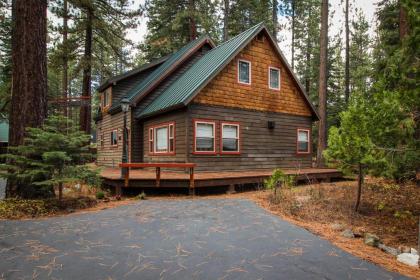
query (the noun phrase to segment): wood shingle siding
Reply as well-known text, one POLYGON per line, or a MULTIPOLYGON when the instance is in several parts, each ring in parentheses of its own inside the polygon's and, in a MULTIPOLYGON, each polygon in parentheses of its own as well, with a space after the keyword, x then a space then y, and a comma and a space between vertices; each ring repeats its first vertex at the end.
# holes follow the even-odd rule
POLYGON ((263 40, 255 38, 195 97, 194 103, 224 106, 230 107, 291 114, 305 116, 312 116, 311 112, 296 84, 286 70, 286 66, 281 61, 275 50, 266 37, 262 36, 263 40), (251 62, 251 85, 238 83, 238 60, 245 60, 251 62), (274 67, 280 69, 280 90, 269 89, 269 67, 274 67))
POLYGON ((296 155, 297 128, 303 128, 310 129, 312 124, 311 117, 283 114, 285 113, 265 112, 239 109, 217 106, 210 106, 198 104, 194 104, 189 107, 189 116, 188 129, 189 145, 188 162, 197 163, 197 171, 206 171, 239 170, 271 169, 277 167, 300 168, 306 168, 311 167, 311 154, 305 155, 296 155), (201 155, 193 154, 193 124, 192 119, 206 119, 216 121, 216 155, 201 155), (220 154, 220 124, 224 121, 240 122, 240 128, 241 152, 237 155, 226 155, 220 154), (275 121, 275 129, 268 129, 268 121, 275 121))

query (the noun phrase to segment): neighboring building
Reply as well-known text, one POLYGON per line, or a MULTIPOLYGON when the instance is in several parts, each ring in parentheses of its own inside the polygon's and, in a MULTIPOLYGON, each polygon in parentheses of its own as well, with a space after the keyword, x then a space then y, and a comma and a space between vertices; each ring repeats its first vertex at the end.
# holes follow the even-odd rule
POLYGON ((0 154, 3 154, 7 152, 8 143, 9 137, 9 124, 7 120, 0 120, 0 154))
POLYGON ((122 98, 129 98, 131 105, 127 121, 129 130, 129 162, 186 162, 197 163, 197 171, 242 170, 271 169, 278 167, 297 167, 308 168, 312 167, 312 145, 311 132, 312 122, 318 120, 317 113, 264 24, 259 24, 216 47, 210 38, 206 36, 191 42, 175 53, 108 80, 100 86, 101 100, 101 111, 97 119, 97 143, 98 152, 97 161, 99 165, 117 167, 122 158, 122 138, 123 116, 120 104, 122 98))

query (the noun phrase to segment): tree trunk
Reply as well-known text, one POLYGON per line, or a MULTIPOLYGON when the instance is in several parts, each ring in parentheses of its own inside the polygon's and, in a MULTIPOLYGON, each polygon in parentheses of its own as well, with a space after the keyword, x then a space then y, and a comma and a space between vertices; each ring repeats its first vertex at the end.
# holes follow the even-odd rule
POLYGON ((311 51, 312 49, 311 38, 308 31, 307 37, 306 56, 306 64, 305 83, 305 90, 308 95, 309 95, 310 91, 310 85, 311 79, 310 75, 311 59, 311 51))
POLYGON ((407 14, 406 10, 403 6, 400 0, 399 3, 400 8, 399 9, 399 37, 401 42, 408 33, 409 29, 408 25, 407 14))
POLYGON ((346 40, 345 53, 345 102, 347 105, 349 100, 350 94, 350 74, 349 55, 350 47, 349 36, 350 32, 349 27, 349 0, 346 0, 345 5, 345 36, 346 40))
POLYGON ((85 41, 84 60, 82 88, 82 96, 88 98, 88 104, 81 106, 80 111, 80 129, 88 134, 92 133, 91 132, 91 85, 92 51, 92 23, 93 13, 92 9, 88 7, 86 10, 86 14, 87 18, 86 20, 85 41))
POLYGON ((190 37, 190 41, 192 41, 196 39, 197 37, 197 32, 195 18, 195 5, 194 0, 189 0, 189 10, 190 14, 189 21, 190 37))
POLYGON ((229 39, 229 35, 228 31, 229 25, 229 19, 230 7, 229 0, 224 0, 224 18, 223 35, 223 40, 226 41, 229 39))
POLYGON ((58 196, 59 201, 61 201, 63 196, 63 184, 64 183, 60 182, 58 188, 59 193, 58 196))
POLYGON ((291 52, 291 64, 293 72, 294 70, 294 58, 295 48, 294 50, 295 42, 295 7, 296 9, 295 1, 297 0, 292 0, 292 25, 291 32, 292 37, 291 52))
MULTIPOLYGON (((46 48, 47 26, 47 0, 14 0, 12 3, 12 86, 11 109, 9 116, 9 146, 16 146, 22 144, 25 136, 25 129, 28 127, 38 127, 42 125, 47 115, 47 55, 46 48)), ((19 188, 9 181, 6 191, 6 197, 16 196, 19 188)))
POLYGON ((273 23, 273 36, 276 42, 277 42, 277 37, 278 19, 278 15, 277 17, 278 9, 278 2, 277 0, 273 0, 273 13, 272 17, 273 23))
POLYGON ((323 167, 324 165, 323 151, 324 151, 326 147, 327 135, 327 127, 326 123, 327 117, 326 113, 327 97, 327 55, 328 33, 328 0, 322 0, 321 21, 320 44, 320 55, 319 78, 319 104, 318 108, 320 117, 319 124, 318 138, 317 161, 317 167, 323 167))
POLYGON ((362 164, 359 163, 358 169, 358 186, 356 202, 355 207, 355 212, 358 212, 361 199, 362 188, 364 180, 364 178, 362 164))
MULTIPOLYGON (((68 39, 67 41, 68 33, 68 5, 67 0, 64 0, 63 5, 63 47, 64 51, 63 56, 63 63, 62 84, 62 96, 66 101, 68 97, 68 59, 67 54, 69 50, 68 49, 68 39)), ((68 108, 67 107, 68 103, 65 103, 65 105, 63 108, 63 116, 67 116, 68 112, 68 108)))

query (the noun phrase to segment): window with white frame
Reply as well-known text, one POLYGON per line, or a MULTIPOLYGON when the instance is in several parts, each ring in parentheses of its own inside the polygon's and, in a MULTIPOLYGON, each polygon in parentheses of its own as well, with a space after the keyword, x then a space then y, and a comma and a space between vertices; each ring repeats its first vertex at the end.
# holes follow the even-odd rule
POLYGON ((310 131, 306 129, 298 129, 297 132, 297 152, 300 153, 309 153, 310 149, 310 131))
POLYGON ((251 63, 248 61, 242 60, 238 60, 238 82, 240 83, 247 84, 251 84, 251 63))
POLYGON ((197 121, 195 121, 195 152, 202 153, 210 153, 215 152, 215 122, 197 121))
POLYGON ((278 68, 270 67, 269 68, 269 88, 272 89, 276 90, 280 90, 280 71, 278 68))
POLYGON ((240 138, 239 134, 240 134, 239 130, 240 128, 239 124, 226 123, 222 123, 221 126, 221 152, 224 153, 239 153, 240 149, 240 138))
POLYGON ((175 133, 174 122, 166 124, 159 125, 149 128, 149 153, 160 154, 174 153, 175 149, 175 133))
POLYGON ((117 146, 118 144, 118 132, 117 130, 113 130, 111 133, 111 146, 117 146))

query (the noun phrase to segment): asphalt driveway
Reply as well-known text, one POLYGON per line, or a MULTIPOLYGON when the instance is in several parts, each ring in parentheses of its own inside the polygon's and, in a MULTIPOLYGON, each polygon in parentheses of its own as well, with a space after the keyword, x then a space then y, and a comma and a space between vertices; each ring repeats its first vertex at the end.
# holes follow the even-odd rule
POLYGON ((282 220, 268 213, 250 201, 238 199, 195 199, 193 200, 165 200, 142 201, 135 204, 97 212, 31 221, 0 221, 0 279, 188 279, 406 279, 402 276, 387 271, 380 267, 350 255, 307 231, 282 220))

